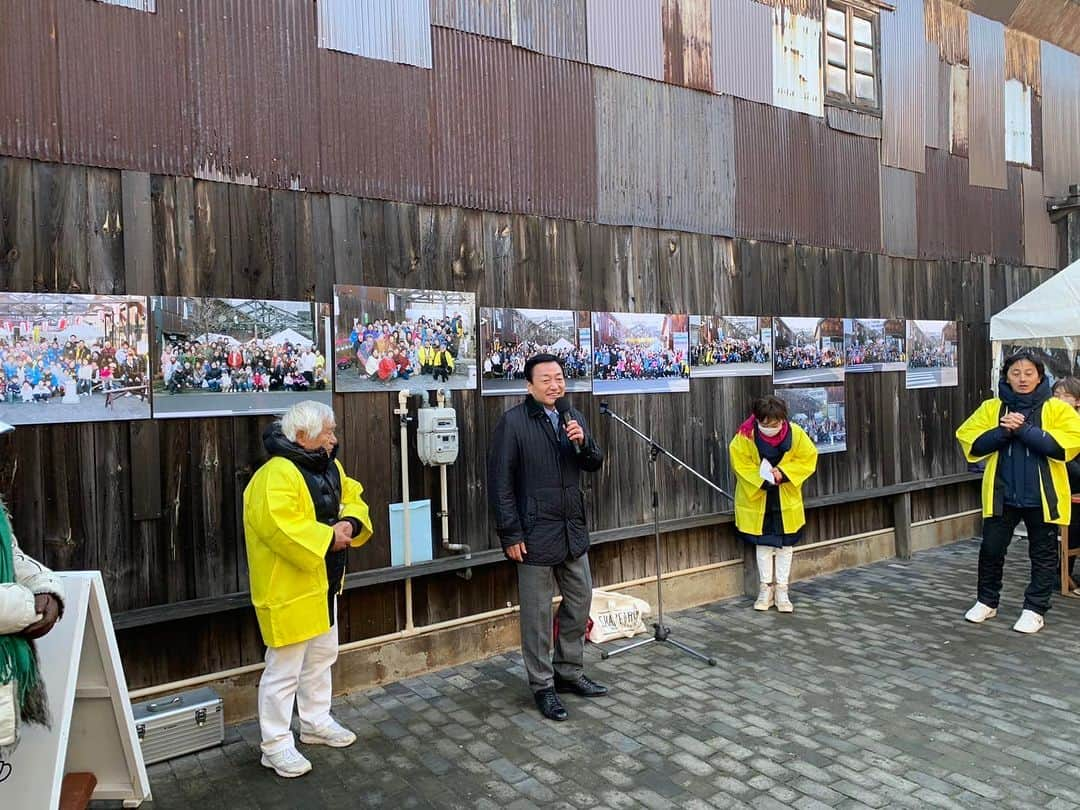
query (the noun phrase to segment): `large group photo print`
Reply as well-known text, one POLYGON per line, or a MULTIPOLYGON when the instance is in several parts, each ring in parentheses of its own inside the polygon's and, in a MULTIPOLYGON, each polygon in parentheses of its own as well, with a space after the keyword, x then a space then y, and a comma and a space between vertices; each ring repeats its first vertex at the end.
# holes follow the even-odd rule
POLYGON ((958 363, 957 324, 953 321, 907 320, 907 340, 908 358, 906 378, 906 388, 911 389, 958 386, 958 363))
POLYGON ((334 346, 335 390, 342 393, 432 389, 468 390, 477 388, 478 380, 475 294, 468 292, 340 285, 334 285, 334 346))
POLYGON ((0 421, 13 425, 24 425, 150 419, 150 411, 147 303, 144 297, 37 293, 1 293, 0 298, 0 421))
POLYGON ((594 363, 592 391, 594 395, 689 392, 689 316, 685 314, 649 314, 594 312, 592 318, 594 363))
POLYGON ((861 373, 903 371, 907 369, 906 336, 906 320, 900 319, 849 318, 845 320, 844 343, 847 373, 861 373))
POLYGON ((772 318, 747 316, 693 316, 689 317, 691 378, 739 376, 769 376, 772 372, 772 318))
POLYGON ((330 405, 332 396, 332 371, 327 354, 327 322, 320 305, 307 301, 283 301, 216 298, 156 297, 151 300, 153 327, 153 365, 154 413, 155 418, 204 417, 280 413, 297 402, 312 398, 330 405))
POLYGON ((524 371, 527 360, 536 354, 550 354, 559 358, 562 364, 568 393, 591 391, 592 384, 592 336, 589 312, 514 308, 480 308, 480 325, 481 388, 483 396, 524 395, 528 389, 524 371))
POLYGON ((815 387, 799 387, 779 389, 774 393, 787 403, 790 420, 800 426, 805 431, 820 454, 846 451, 846 433, 845 386, 840 384, 815 387))
POLYGON ((833 317, 777 317, 772 320, 774 325, 773 342, 774 383, 787 385, 838 382, 843 382, 845 369, 844 338, 844 319, 833 317))

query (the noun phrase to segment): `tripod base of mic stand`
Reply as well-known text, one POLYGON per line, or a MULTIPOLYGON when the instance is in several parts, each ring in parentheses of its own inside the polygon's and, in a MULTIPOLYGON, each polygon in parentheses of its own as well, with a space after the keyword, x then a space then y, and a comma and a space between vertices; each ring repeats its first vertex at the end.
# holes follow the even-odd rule
POLYGON ((662 642, 670 644, 688 654, 705 662, 712 667, 717 665, 716 659, 693 649, 670 637, 671 628, 659 623, 653 623, 655 632, 653 637, 634 642, 614 650, 601 652, 601 658, 605 660, 612 657, 655 642, 662 642))

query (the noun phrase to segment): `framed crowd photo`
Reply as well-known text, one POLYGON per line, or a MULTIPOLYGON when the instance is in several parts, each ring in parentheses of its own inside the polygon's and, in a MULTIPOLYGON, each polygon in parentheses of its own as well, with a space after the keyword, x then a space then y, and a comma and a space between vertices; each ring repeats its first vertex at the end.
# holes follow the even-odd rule
POLYGON ((844 340, 846 371, 852 373, 905 371, 907 367, 906 340, 906 321, 902 319, 882 319, 853 318, 845 320, 844 340))
POLYGON ((843 382, 845 367, 844 340, 844 318, 792 317, 778 317, 773 319, 774 326, 773 345, 774 383, 786 385, 843 382))
POLYGON ((319 305, 308 301, 280 301, 260 299, 158 297, 152 298, 154 418, 205 417, 281 413, 297 402, 311 399, 332 404, 332 368, 328 360, 328 324, 319 305))
POLYGON ((779 389, 773 392, 787 403, 789 420, 800 426, 814 443, 820 454, 839 452, 847 450, 846 438, 845 386, 840 384, 815 387, 795 387, 779 389))
POLYGON ((481 390, 483 396, 525 395, 527 382, 524 372, 525 362, 534 355, 545 353, 559 357, 563 365, 567 393, 590 392, 592 385, 592 336, 589 312, 512 308, 480 308, 480 338, 481 390))
POLYGON ((689 348, 689 316, 684 314, 645 314, 594 312, 592 316, 593 344, 593 395, 688 392, 690 381, 689 348))
POLYGON ((475 293, 466 292, 343 285, 334 285, 334 347, 335 389, 340 393, 394 391, 408 389, 435 389, 464 390, 477 388, 477 350, 475 293))
POLYGON ((15 425, 26 425, 147 419, 151 417, 149 376, 147 299, 143 297, 38 293, 0 293, 0 421, 15 425))
POLYGON ((906 377, 906 388, 911 389, 958 386, 958 336, 957 322, 951 321, 907 320, 908 359, 906 377))
POLYGON ((690 366, 692 378, 740 376, 767 376, 772 374, 772 319, 768 317, 740 316, 693 316, 689 317, 690 341, 690 366))

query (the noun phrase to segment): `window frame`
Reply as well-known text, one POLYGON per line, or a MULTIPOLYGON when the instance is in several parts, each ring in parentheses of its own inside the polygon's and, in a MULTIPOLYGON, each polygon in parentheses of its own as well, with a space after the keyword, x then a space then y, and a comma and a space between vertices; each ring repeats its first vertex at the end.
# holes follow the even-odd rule
POLYGON ((882 115, 882 102, 880 18, 881 11, 892 11, 891 7, 884 4, 855 2, 851 0, 826 0, 822 28, 822 53, 824 101, 825 105, 854 111, 878 117, 882 115), (870 22, 873 34, 873 63, 875 91, 875 101, 858 100, 855 96, 854 34, 852 22, 855 17, 870 22), (847 93, 841 96, 830 90, 828 84, 828 71, 829 67, 828 50, 829 35, 827 18, 830 8, 845 14, 845 47, 847 83, 847 93))

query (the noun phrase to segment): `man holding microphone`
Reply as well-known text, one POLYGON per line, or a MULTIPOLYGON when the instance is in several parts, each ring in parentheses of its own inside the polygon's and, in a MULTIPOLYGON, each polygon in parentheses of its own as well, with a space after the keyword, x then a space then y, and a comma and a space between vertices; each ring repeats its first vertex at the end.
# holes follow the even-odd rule
POLYGON ((588 431, 584 418, 564 400, 565 382, 561 360, 552 354, 537 354, 525 363, 528 398, 499 418, 488 453, 488 482, 490 505, 504 553, 517 564, 522 652, 530 688, 540 712, 548 719, 565 721, 567 714, 556 692, 571 692, 586 697, 604 696, 608 691, 583 673, 584 634, 591 604, 592 583, 587 554, 589 543, 580 473, 597 471, 603 463, 603 453, 588 431), (556 584, 563 598, 559 610, 559 636, 551 659, 552 605, 556 584))

